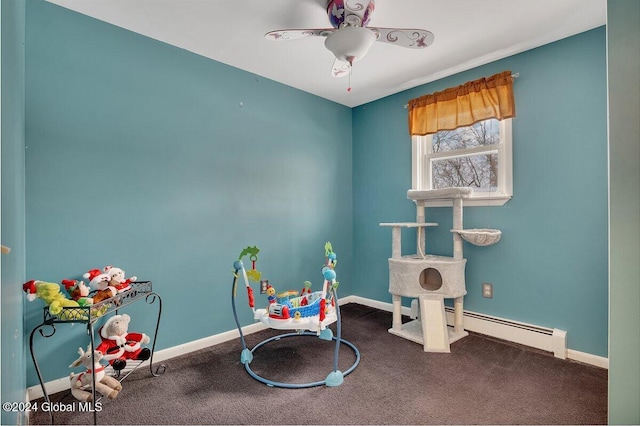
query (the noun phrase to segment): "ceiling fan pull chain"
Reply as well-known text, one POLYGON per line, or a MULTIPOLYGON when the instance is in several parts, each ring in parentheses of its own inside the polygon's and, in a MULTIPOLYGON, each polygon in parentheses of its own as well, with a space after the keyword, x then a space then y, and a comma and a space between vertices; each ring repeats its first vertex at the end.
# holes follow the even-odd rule
POLYGON ((349 67, 349 78, 347 91, 350 92, 351 92, 352 89, 351 84, 352 68, 353 68, 351 64, 349 67))

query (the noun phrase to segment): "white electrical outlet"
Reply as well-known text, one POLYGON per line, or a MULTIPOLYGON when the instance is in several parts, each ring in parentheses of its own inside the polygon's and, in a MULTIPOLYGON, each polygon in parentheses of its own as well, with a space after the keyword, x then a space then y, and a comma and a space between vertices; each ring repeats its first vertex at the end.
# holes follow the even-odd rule
POLYGON ((493 294, 493 285, 490 283, 483 283, 482 286, 482 296, 486 298, 492 298, 493 294))

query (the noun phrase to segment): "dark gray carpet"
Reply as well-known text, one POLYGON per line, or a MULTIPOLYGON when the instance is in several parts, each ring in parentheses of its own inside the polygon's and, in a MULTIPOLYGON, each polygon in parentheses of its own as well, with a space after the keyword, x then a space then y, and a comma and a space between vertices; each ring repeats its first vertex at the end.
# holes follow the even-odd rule
MULTIPOLYGON (((422 346, 390 334, 391 314, 357 304, 348 304, 341 308, 343 338, 355 344, 361 352, 361 363, 337 388, 284 389, 269 387, 251 378, 240 362, 241 347, 239 339, 166 361, 166 373, 159 377, 152 377, 147 367, 137 370, 123 382, 123 391, 114 401, 104 401, 97 421, 102 424, 530 424, 607 424, 607 370, 570 361, 557 359, 550 354, 475 334, 452 344, 450 354, 424 353, 422 346)), ((251 365, 254 371, 273 380, 300 383, 323 380, 332 369, 334 344, 312 337, 301 336, 275 341, 259 349, 251 365)), ((86 424, 94 422, 91 413, 56 413, 55 424, 86 424)), ((353 351, 341 344, 339 368, 344 372, 354 362, 353 351)), ((246 337, 249 348, 280 331, 266 330, 246 337)), ((31 415, 31 424, 47 424, 49 417, 40 412, 31 415)), ((74 402, 67 391, 52 396, 52 401, 74 402)))

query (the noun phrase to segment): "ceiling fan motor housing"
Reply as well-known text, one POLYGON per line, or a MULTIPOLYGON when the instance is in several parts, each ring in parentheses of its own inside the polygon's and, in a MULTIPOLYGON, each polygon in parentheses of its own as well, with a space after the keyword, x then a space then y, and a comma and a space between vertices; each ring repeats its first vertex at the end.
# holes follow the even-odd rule
POLYGON ((375 0, 329 0, 327 7, 327 13, 332 26, 335 28, 340 28, 344 26, 367 26, 375 8, 375 0))

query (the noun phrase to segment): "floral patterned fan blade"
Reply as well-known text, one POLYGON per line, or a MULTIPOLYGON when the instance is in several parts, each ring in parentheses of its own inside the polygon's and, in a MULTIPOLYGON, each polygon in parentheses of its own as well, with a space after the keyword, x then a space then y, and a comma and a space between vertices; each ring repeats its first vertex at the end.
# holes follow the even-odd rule
POLYGON ((348 75, 350 70, 350 64, 347 62, 336 59, 333 64, 332 71, 332 76, 337 78, 344 77, 348 75))
POLYGON ((278 41, 283 40, 292 40, 315 36, 325 36, 337 30, 333 28, 328 29, 289 29, 272 31, 265 34, 265 38, 278 41))
POLYGON ((368 27, 373 31, 379 35, 376 41, 388 43, 405 47, 418 49, 427 47, 434 42, 434 35, 429 31, 422 29, 381 28, 368 27))

